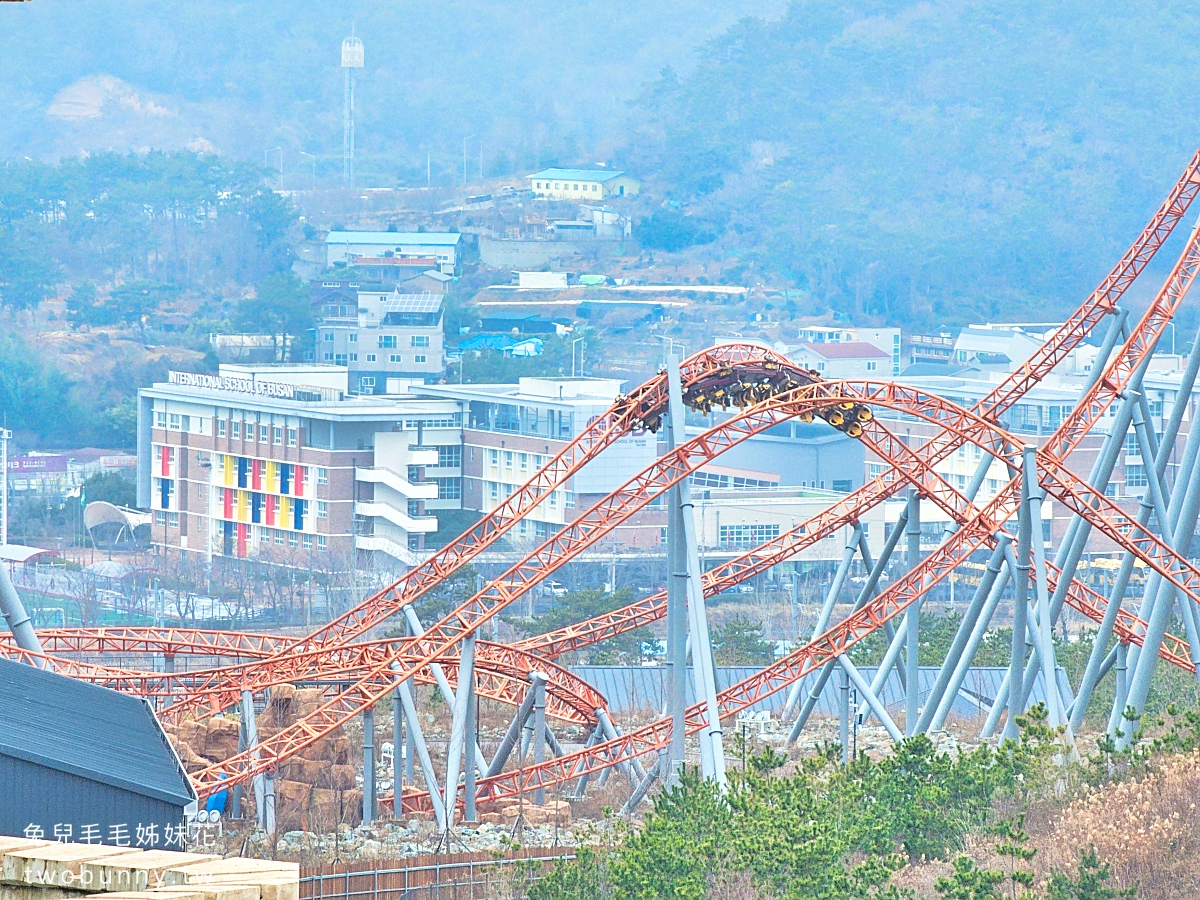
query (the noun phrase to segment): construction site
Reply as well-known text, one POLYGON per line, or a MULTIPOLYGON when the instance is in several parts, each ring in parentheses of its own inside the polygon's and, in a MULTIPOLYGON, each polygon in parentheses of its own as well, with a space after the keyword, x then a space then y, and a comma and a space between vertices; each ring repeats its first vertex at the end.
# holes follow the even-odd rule
MULTIPOLYGON (((407 843, 450 855, 472 847, 463 837, 490 830, 518 842, 522 830, 550 829, 565 856, 573 815, 596 816, 596 796, 634 820, 688 767, 719 787, 743 764, 748 732, 776 748, 813 747, 816 733, 851 760, 860 732, 887 736, 876 747, 921 734, 977 745, 1019 738, 1019 719, 1037 703, 1066 757, 1106 739, 1118 753, 1134 742, 1157 668, 1167 666, 1195 675, 1200 658, 1200 570, 1189 554, 1200 511, 1200 435, 1190 403, 1178 402, 1156 430, 1141 385, 1157 346, 1185 302, 1200 267, 1200 228, 1193 227, 1177 260, 1140 317, 1122 306, 1122 298, 1184 219, 1200 188, 1199 152, 1113 270, 1036 352, 972 408, 887 380, 830 381, 758 343, 723 343, 671 362, 658 375, 627 393, 478 524, 377 593, 303 637, 174 628, 35 629, 1 566, 0 599, 11 630, 0 644, 6 659, 148 701, 181 763, 196 797, 186 814, 277 847, 285 833, 328 834, 374 822, 398 822, 407 843), (887 461, 882 475, 777 537, 707 570, 699 557, 690 476, 738 443, 791 419, 821 419, 887 461), (615 611, 542 635, 498 642, 494 620, 651 503, 667 506, 668 588, 615 611), (833 536, 845 543, 807 642, 736 682, 721 685, 714 661, 706 603, 833 536), (643 432, 665 435, 668 451, 623 486, 585 511, 437 621, 420 621, 413 602, 489 550, 567 480, 623 436, 643 432), (648 625, 663 639, 663 702, 649 714, 620 716, 600 688, 559 663, 564 655, 648 625), (1080 403, 1036 444, 1004 427, 1004 413, 1086 341, 1100 347, 1080 403), (924 603, 957 572, 971 586, 943 660, 922 660, 924 603), (1123 511, 1106 490, 1119 454, 1133 440, 1150 479, 1136 514, 1123 511), (1068 612, 1087 620, 1095 636, 1081 677, 1073 684, 1062 675, 1055 635, 1068 612), (979 647, 1000 623, 1011 627, 1010 663, 986 690, 972 686, 979 647), (1076 576, 1097 539, 1117 547, 1113 578, 1105 594, 1076 576), (886 502, 905 502, 878 555, 871 552, 862 520, 886 502), (939 462, 971 445, 982 452, 975 476, 953 485, 934 470, 939 462), (1065 536, 1052 547, 1042 536, 1042 505, 1051 501, 1072 515, 1065 536), (1085 476, 1071 469, 1071 454, 1098 431, 1104 438, 1085 476), (933 550, 921 542, 922 508, 950 519, 933 550), (850 651, 868 639, 886 647, 877 666, 856 666, 850 651), (932 425, 934 438, 912 441, 891 426, 899 417, 932 425), (684 431, 687 411, 713 417, 716 424, 692 438, 684 431), (986 501, 979 500, 986 476, 998 462, 1008 477, 986 501), (400 623, 404 636, 380 638, 381 626, 400 623)), ((1200 336, 1187 357, 1180 396, 1190 397, 1200 366, 1200 336)), ((350 896, 347 886, 320 884, 320 896, 350 896)))

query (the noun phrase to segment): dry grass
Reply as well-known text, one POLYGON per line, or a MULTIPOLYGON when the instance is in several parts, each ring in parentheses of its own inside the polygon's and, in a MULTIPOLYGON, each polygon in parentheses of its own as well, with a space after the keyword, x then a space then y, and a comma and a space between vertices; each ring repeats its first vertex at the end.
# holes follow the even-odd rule
POLYGON ((1094 845, 1101 860, 1111 865, 1112 883, 1123 888, 1137 885, 1139 897, 1163 900, 1200 897, 1200 818, 1197 814, 1197 798, 1200 793, 1200 751, 1159 759, 1145 776, 1094 790, 1068 806, 1032 838, 1039 851, 1034 862, 1043 873, 1055 868, 1072 874, 1077 867, 1080 850, 1094 845))

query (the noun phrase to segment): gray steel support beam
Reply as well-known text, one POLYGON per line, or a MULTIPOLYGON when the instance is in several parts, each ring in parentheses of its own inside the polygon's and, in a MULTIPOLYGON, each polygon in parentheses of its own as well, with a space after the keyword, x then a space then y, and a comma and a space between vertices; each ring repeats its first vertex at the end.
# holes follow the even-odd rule
MULTIPOLYGON (((578 774, 578 779, 575 790, 572 796, 573 800, 581 800, 585 798, 587 784, 590 777, 590 771, 585 771, 579 774, 581 767, 586 764, 582 760, 577 763, 573 774, 578 774)), ((600 729, 596 727, 590 731, 584 746, 585 750, 589 749, 595 745, 599 737, 600 729)))
MULTIPOLYGON (((919 648, 919 618, 922 601, 919 596, 905 611, 906 629, 906 642, 905 663, 906 673, 905 696, 905 736, 915 735, 919 713, 920 685, 918 660, 919 648)), ((910 494, 908 504, 909 514, 906 529, 908 566, 910 571, 918 566, 921 558, 920 539, 921 535, 920 496, 914 489, 910 494)))
MULTIPOLYGON (((454 708, 456 700, 456 693, 450 684, 442 666, 437 663, 430 663, 430 667, 435 677, 439 690, 447 705, 450 709, 454 708)), ((402 609, 407 622, 410 634, 414 637, 420 637, 426 632, 411 603, 405 605, 402 609)), ((485 758, 477 745, 475 751, 475 757, 481 767, 485 758)), ((482 767, 478 773, 483 774, 482 767)))
MULTIPOLYGON (((665 777, 670 783, 676 780, 685 758, 685 726, 687 659, 687 564, 678 488, 674 485, 667 493, 668 519, 667 648, 668 675, 667 712, 672 718, 672 736, 668 751, 668 770, 665 777)), ((677 443, 669 416, 667 425, 668 449, 674 449, 677 443)))
MULTIPOLYGON (((6 565, 0 562, 0 612, 6 621, 15 641, 20 648, 31 652, 42 653, 43 649, 24 606, 11 579, 6 565)), ((49 668, 48 663, 40 659, 36 665, 43 668, 49 668)))
MULTIPOLYGON (((538 766, 544 762, 546 745, 546 713, 545 680, 540 679, 532 685, 535 692, 534 706, 533 765, 538 766)), ((533 801, 535 805, 545 806, 545 789, 539 785, 534 792, 533 801)))
POLYGON ((472 630, 462 640, 459 668, 458 689, 452 709, 451 731, 446 763, 445 796, 446 815, 444 831, 448 832, 453 829, 457 805, 459 779, 463 758, 463 750, 468 730, 467 719, 469 705, 470 685, 474 677, 474 660, 476 633, 472 630))
MULTIPOLYGON (((597 709, 596 714, 599 725, 606 740, 615 740, 621 736, 621 732, 613 722, 606 709, 597 709)), ((639 760, 635 757, 620 763, 619 767, 630 779, 633 786, 646 776, 646 772, 639 760)))
MULTIPOLYGON (((1066 725, 1065 704, 1060 694, 1057 676, 1056 654, 1053 641, 1053 617, 1051 613, 1041 509, 1044 493, 1039 484, 1037 461, 1037 448, 1031 445, 1024 448, 1024 463, 1025 479, 1030 485, 1028 498, 1030 507, 1029 516, 1034 533, 1032 542, 1037 609, 1038 643, 1048 710, 1048 724, 1055 728, 1066 725)), ((1066 733, 1067 742, 1074 742, 1070 731, 1066 733)))
POLYGON ((362 716, 363 728, 363 822, 368 824, 374 822, 377 817, 375 775, 375 711, 373 706, 364 711, 362 716))
MULTIPOLYGON (((825 631, 837 599, 848 573, 863 534, 861 526, 857 521, 853 527, 846 543, 841 561, 838 566, 812 633, 813 640, 825 631)), ((811 691, 797 720, 802 728, 829 676, 832 672, 832 661, 819 678, 815 696, 811 691)), ((790 717, 802 690, 802 682, 798 680, 791 688, 780 719, 786 720, 790 717)), ((881 558, 885 560, 891 555, 885 547, 885 552, 881 558)))
POLYGON ((841 748, 841 760, 843 764, 848 763, 850 758, 850 713, 849 690, 849 678, 845 668, 839 668, 839 675, 837 689, 837 702, 839 725, 839 740, 841 748))
MULTIPOLYGON (((722 787, 726 786, 725 763, 716 682, 698 550, 698 542, 689 482, 686 478, 678 483, 679 505, 684 535, 688 577, 687 581, 688 609, 693 666, 697 697, 706 705, 706 723, 699 738, 709 746, 709 770, 703 773, 722 787)), ((673 433, 677 436, 685 434, 685 413, 678 359, 673 357, 668 367, 669 411, 673 433)))
POLYGON ((269 834, 273 835, 276 831, 276 802, 275 779, 274 771, 270 771, 263 774, 264 797, 263 810, 263 828, 269 834))
MULTIPOLYGON (((936 731, 941 730, 965 679, 975 654, 986 633, 1008 583, 1011 579, 1011 571, 1005 558, 1002 571, 995 580, 990 590, 976 626, 972 630, 969 640, 957 660, 950 680, 940 699, 928 730, 936 731)), ((1011 544, 1001 549, 1002 555, 1011 555, 1011 544)), ((1011 540, 1006 534, 1002 540, 1007 543, 1011 540)), ((997 701, 998 706, 1003 706, 1002 702, 997 701)))
POLYGON ((878 718, 894 741, 900 741, 905 736, 887 712, 883 703, 876 692, 866 682, 860 671, 854 665, 845 654, 836 658, 843 675, 848 678, 865 702, 878 718))
MULTIPOLYGON (((485 773, 485 777, 492 777, 501 773, 519 737, 532 710, 534 701, 534 691, 532 686, 527 690, 523 700, 507 729, 493 758, 485 773)), ((541 677, 541 673, 533 672, 531 676, 531 680, 541 677)))
POLYGON ((980 615, 1004 561, 1004 543, 1009 539, 1002 533, 971 599, 936 679, 917 722, 917 732, 928 730, 953 675, 956 664, 961 658, 979 621, 980 615))
MULTIPOLYGON (((477 768, 480 764, 476 757, 478 733, 477 725, 478 717, 477 709, 478 697, 475 689, 476 681, 473 670, 472 675, 466 682, 467 703, 466 722, 466 734, 464 742, 464 799, 465 803, 464 822, 475 824, 478 820, 476 805, 477 799, 477 787, 476 780, 477 768)), ((460 692, 463 680, 460 673, 460 692)), ((474 652, 472 652, 472 663, 474 659, 474 652)))
POLYGON ((412 735, 419 760, 426 787, 430 794, 431 803, 433 807, 438 830, 441 834, 447 831, 446 812, 442 793, 437 782, 436 774, 418 718, 410 682, 405 680, 400 687, 402 704, 408 721, 408 733, 412 735))
MULTIPOLYGON (((251 751, 251 757, 256 763, 259 759, 257 730, 253 694, 250 690, 242 690, 241 695, 241 723, 245 733, 246 748, 251 751)), ((261 773, 252 777, 252 783, 259 826, 273 834, 273 828, 267 828, 268 810, 265 775, 261 773)))
POLYGON ((644 798, 659 776, 660 768, 665 764, 661 755, 649 769, 645 777, 641 779, 620 811, 620 815, 624 817, 630 816, 644 798))
MULTIPOLYGON (((878 582, 887 569, 894 551, 903 533, 908 514, 906 507, 901 513, 896 525, 889 534, 880 557, 871 564, 866 582, 856 598, 853 611, 859 611, 877 592, 878 582)), ((831 660, 820 669, 789 735, 788 744, 793 743, 802 731, 830 677, 835 663, 831 660)), ((800 679, 790 688, 789 698, 794 708, 794 698, 799 696, 803 683, 800 679)), ((860 527, 855 529, 859 536, 859 548, 863 551, 867 543, 860 527)), ((786 707, 780 718, 786 721, 788 715, 786 707)), ((816 631, 814 638, 821 633, 816 631)), ((898 665, 896 671, 902 671, 898 665)))
POLYGON ((400 818, 400 811, 396 807, 404 788, 404 708, 400 698, 400 687, 391 692, 391 786, 392 802, 392 813, 396 818, 400 818))
MULTIPOLYGON (((1014 573, 1013 620, 1010 665, 1007 675, 1008 685, 1012 688, 1008 692, 1008 719, 1003 734, 1005 738, 1013 739, 1017 737, 1015 719, 1022 711, 1022 700, 1020 686, 1025 668, 1027 633, 1027 620, 1032 526, 1030 521, 1028 499, 1030 486, 1027 478, 1023 477, 1020 507, 1018 513, 1018 545, 1014 558, 1008 560, 1014 573)), ((994 724, 990 715, 984 731, 994 724)), ((999 707, 998 703, 993 706, 993 715, 999 707)))

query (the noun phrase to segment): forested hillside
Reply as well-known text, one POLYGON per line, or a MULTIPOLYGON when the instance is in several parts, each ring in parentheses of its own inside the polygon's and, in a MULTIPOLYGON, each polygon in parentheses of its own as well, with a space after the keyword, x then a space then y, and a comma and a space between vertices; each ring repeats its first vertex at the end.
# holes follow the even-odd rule
POLYGON ((463 138, 469 136, 470 168, 476 177, 481 142, 486 170, 500 175, 550 161, 581 162, 610 151, 624 118, 626 102, 666 64, 690 69, 697 47, 747 14, 779 15, 786 0, 682 0, 666 5, 619 0, 496 4, 465 0, 416 5, 386 0, 311 3, 178 0, 39 0, 29 4, 0 4, 0 136, 0 157, 73 155, 81 150, 175 149, 186 146, 262 161, 271 148, 284 147, 286 170, 307 182, 313 162, 298 151, 318 156, 317 175, 341 175, 343 85, 339 45, 354 27, 365 43, 366 65, 359 75, 356 101, 360 170, 364 184, 425 183, 427 151, 435 184, 455 184, 461 179, 463 138))
POLYGON ((914 327, 979 319, 1044 318, 1070 309, 1119 256, 1166 192, 1200 141, 1200 26, 1195 7, 1177 3, 900 2, 796 2, 780 21, 745 20, 706 47, 699 67, 683 78, 669 71, 643 93, 631 116, 627 162, 685 207, 704 232, 722 234, 716 250, 740 253, 749 269, 789 278, 812 293, 814 312, 830 306, 855 318, 874 317, 914 327))

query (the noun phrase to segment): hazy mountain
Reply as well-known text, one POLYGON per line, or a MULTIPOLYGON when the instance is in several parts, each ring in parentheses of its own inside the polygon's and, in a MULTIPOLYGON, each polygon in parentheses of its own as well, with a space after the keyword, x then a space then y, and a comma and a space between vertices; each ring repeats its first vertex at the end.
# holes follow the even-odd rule
POLYGON ((40 0, 27 4, 0 4, 0 103, 9 113, 0 119, 0 156, 58 157, 85 150, 201 147, 262 160, 267 150, 283 145, 288 169, 311 170, 300 149, 321 156, 321 170, 341 173, 343 93, 339 43, 354 28, 365 44, 366 62, 357 85, 357 140, 364 181, 389 184, 395 175, 424 179, 427 149, 435 176, 451 182, 462 166, 462 141, 467 135, 471 168, 477 171, 482 140, 485 169, 500 172, 560 159, 569 163, 610 154, 629 100, 665 66, 689 70, 702 43, 746 15, 779 15, 784 0, 687 0, 670 4, 588 0, 499 4, 467 0, 412 5, 393 0, 293 3, 274 0, 213 3, 196 0, 40 0))
POLYGON ((815 311, 830 306, 858 318, 874 316, 912 324, 1057 315, 1075 305, 1116 260, 1156 208, 1200 142, 1200 18, 1195 7, 1180 3, 1040 2, 1031 1, 796 2, 780 21, 743 21, 705 48, 700 65, 684 76, 667 75, 648 88, 631 123, 631 167, 654 175, 654 186, 683 203, 703 232, 721 234, 716 250, 810 291, 815 311))

